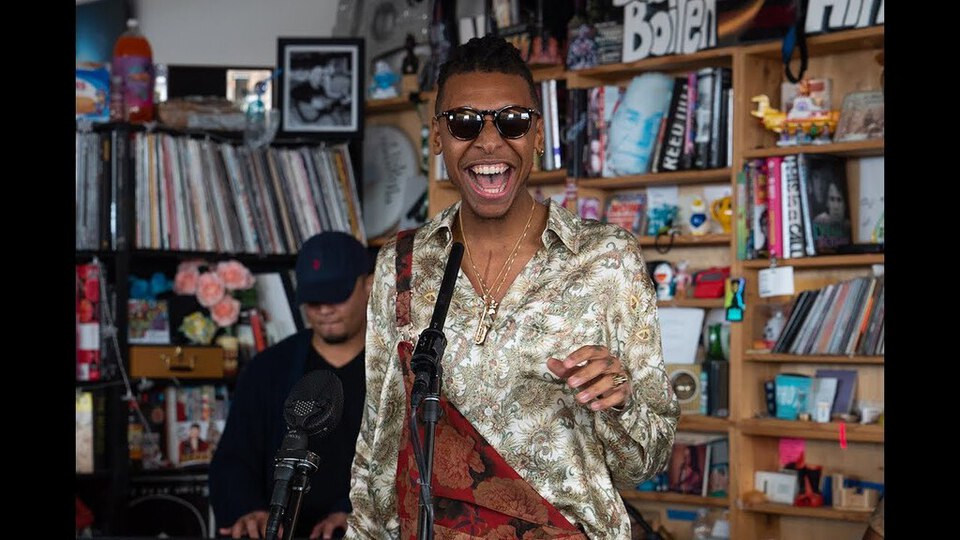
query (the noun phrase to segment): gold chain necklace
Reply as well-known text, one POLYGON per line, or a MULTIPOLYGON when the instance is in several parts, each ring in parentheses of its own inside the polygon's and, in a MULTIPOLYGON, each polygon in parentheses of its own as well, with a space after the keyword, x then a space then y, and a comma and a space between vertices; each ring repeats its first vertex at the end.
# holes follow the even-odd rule
POLYGON ((458 219, 461 233, 463 237, 465 249, 469 260, 480 286, 484 305, 479 316, 480 320, 474 338, 474 343, 481 346, 484 342, 487 334, 492 327, 494 318, 497 312, 499 305, 495 298, 499 292, 512 265, 518 253, 519 248, 531 225, 536 203, 534 198, 529 217, 523 231, 494 281, 495 289, 491 291, 484 281, 472 257, 462 221, 463 210, 458 211, 458 219))

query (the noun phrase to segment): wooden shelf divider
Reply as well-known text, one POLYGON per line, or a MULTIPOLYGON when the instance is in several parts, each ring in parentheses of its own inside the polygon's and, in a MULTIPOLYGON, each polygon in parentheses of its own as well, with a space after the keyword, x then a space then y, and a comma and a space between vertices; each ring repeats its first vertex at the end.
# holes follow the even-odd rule
POLYGON ((750 512, 796 517, 804 517, 859 522, 867 522, 870 516, 870 512, 853 510, 837 509, 830 507, 803 507, 774 503, 763 503, 759 504, 742 504, 741 509, 745 511, 750 512))
POLYGON ((725 507, 729 506, 729 501, 728 497, 707 497, 669 492, 660 492, 629 490, 621 490, 620 493, 623 498, 630 502, 651 502, 680 504, 698 506, 725 507))
MULTIPOLYGON (((740 419, 736 423, 738 428, 743 434, 757 436, 798 438, 818 440, 840 440, 840 422, 820 423, 809 421, 796 421, 767 418, 740 419)), ((866 425, 851 423, 845 423, 846 438, 847 442, 884 443, 884 426, 873 424, 866 425)))

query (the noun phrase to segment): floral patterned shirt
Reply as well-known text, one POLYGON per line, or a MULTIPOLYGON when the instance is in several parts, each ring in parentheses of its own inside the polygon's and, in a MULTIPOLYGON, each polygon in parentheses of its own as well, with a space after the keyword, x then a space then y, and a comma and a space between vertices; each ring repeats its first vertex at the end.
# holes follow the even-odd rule
MULTIPOLYGON (((620 227, 580 219, 551 201, 547 225, 541 237, 543 245, 508 289, 484 344, 475 346, 473 339, 483 301, 461 270, 443 329, 448 341, 442 361, 442 393, 521 476, 572 523, 581 525, 590 539, 629 539, 630 521, 616 489, 630 489, 663 469, 670 454, 680 410, 663 365, 655 292, 635 237, 620 227), (632 381, 632 393, 622 411, 595 412, 575 400, 576 392, 547 369, 547 357, 562 359, 583 345, 604 345, 621 360, 632 381)), ((452 240, 452 225, 460 205, 458 201, 415 232, 410 325, 396 328, 395 239, 380 249, 368 308, 366 405, 353 466, 350 496, 354 510, 349 519, 348 538, 398 538, 395 476, 406 395, 396 349, 403 339, 415 344, 420 332, 429 325, 452 240)))

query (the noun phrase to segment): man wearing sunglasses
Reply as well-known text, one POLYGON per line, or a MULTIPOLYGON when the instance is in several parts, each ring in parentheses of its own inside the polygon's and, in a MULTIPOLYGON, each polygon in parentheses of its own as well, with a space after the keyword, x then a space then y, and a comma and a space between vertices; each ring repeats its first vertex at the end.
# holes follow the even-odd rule
POLYGON ((555 203, 537 204, 526 187, 535 158, 544 151, 544 127, 533 79, 518 50, 501 38, 489 36, 473 39, 454 50, 440 71, 431 146, 443 159, 461 199, 415 231, 404 231, 380 250, 369 307, 367 397, 352 475, 348 538, 417 538, 418 531, 419 478, 408 421, 412 374, 409 361, 419 333, 429 325, 445 264, 454 241, 464 243, 466 253, 445 323, 446 349, 442 359, 441 417, 436 429, 432 484, 434 532, 438 538, 511 538, 620 539, 630 537, 630 522, 617 488, 631 489, 663 468, 670 454, 680 410, 663 365, 655 293, 636 239, 620 227, 580 219, 555 203))

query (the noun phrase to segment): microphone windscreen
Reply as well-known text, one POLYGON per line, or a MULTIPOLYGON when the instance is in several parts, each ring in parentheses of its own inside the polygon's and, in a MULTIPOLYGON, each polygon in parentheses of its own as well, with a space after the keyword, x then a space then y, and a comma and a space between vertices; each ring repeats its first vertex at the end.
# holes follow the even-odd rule
POLYGON ((336 427, 341 420, 343 401, 343 392, 341 383, 338 377, 328 370, 319 369, 311 372, 298 381, 290 393, 285 403, 284 410, 284 418, 288 429, 301 431, 309 435, 324 435, 336 427))

